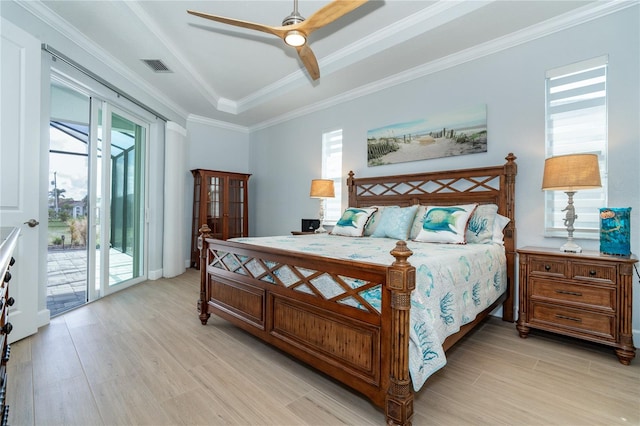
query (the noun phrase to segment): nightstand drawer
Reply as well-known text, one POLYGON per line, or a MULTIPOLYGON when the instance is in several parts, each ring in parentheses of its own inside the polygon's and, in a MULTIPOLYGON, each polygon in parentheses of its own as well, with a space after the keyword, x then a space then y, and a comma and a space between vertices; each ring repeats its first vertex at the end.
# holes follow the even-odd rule
POLYGON ((596 336, 600 339, 616 341, 615 322, 615 316, 603 314, 583 310, 532 302, 531 325, 538 325, 544 328, 553 330, 559 328, 572 332, 591 334, 596 336))
POLYGON ((600 264, 593 262, 589 263, 585 263, 577 261, 572 261, 572 277, 575 279, 602 283, 615 284, 617 273, 617 268, 615 264, 600 264))
POLYGON ((551 301, 558 301, 587 306, 614 312, 616 305, 616 294, 615 287, 599 287, 591 285, 584 285, 575 283, 551 281, 531 278, 531 291, 530 296, 532 300, 539 299, 547 299, 551 301))
POLYGON ((531 256, 529 262, 529 273, 533 275, 540 275, 560 277, 567 277, 567 262, 561 259, 557 259, 546 257, 531 256))

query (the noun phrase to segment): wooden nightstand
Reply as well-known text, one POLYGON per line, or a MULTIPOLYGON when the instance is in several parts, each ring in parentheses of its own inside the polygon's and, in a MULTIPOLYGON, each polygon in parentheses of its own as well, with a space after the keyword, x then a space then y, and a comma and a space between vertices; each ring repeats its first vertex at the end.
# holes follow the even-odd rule
POLYGON ((636 256, 627 257, 603 255, 597 252, 567 253, 552 249, 533 247, 526 247, 518 250, 519 256, 519 316, 516 327, 521 338, 526 338, 531 328, 544 330, 612 346, 621 363, 628 365, 635 355, 632 333, 632 286, 633 266, 638 260, 636 256))
POLYGON ((315 234, 315 232, 309 231, 291 231, 291 234, 294 235, 310 235, 315 234))

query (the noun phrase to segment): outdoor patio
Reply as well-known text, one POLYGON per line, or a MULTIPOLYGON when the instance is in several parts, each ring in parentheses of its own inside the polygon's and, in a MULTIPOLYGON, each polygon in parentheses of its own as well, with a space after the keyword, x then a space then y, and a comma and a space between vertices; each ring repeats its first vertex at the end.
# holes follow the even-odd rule
MULTIPOLYGON (((87 299, 87 254, 86 249, 49 249, 48 254, 47 303, 47 307, 50 311, 51 318, 55 316, 86 303, 87 299)), ((110 253, 110 272, 109 277, 110 285, 132 278, 131 266, 132 260, 131 256, 112 249, 110 253)))

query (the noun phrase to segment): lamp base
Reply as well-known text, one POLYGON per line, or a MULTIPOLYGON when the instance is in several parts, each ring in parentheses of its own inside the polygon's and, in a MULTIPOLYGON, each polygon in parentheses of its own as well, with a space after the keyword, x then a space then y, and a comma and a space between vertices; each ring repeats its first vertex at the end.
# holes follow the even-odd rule
POLYGON ((326 233, 328 232, 321 224, 320 227, 315 230, 314 232, 317 233, 326 233))
POLYGON ((575 253, 580 253, 582 252, 582 248, 573 241, 569 239, 564 245, 560 247, 560 251, 564 252, 575 253))

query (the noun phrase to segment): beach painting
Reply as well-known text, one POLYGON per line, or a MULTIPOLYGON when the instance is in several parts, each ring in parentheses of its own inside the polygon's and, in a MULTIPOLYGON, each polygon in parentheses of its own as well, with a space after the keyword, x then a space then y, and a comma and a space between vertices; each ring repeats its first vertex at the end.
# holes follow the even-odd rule
POLYGON ((411 161, 415 161, 469 154, 487 152, 487 109, 485 104, 460 109, 452 112, 437 114, 424 119, 390 125, 367 131, 368 166, 377 166, 411 161))

